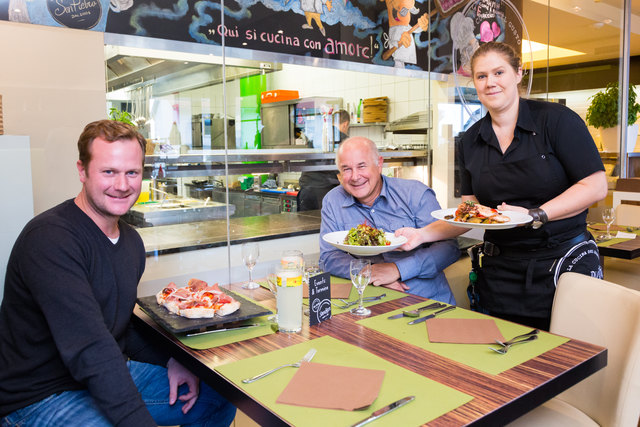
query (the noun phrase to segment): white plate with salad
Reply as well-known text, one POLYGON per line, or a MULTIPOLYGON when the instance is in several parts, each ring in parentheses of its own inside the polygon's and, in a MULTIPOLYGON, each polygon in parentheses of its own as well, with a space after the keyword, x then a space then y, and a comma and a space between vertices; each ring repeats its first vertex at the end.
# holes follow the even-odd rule
POLYGON ((367 246, 344 244, 345 238, 349 232, 348 230, 345 231, 339 231, 328 233, 322 236, 323 240, 337 248, 353 255, 362 256, 373 256, 396 249, 408 241, 405 236, 401 236, 396 237, 393 233, 385 232, 385 236, 389 244, 372 246, 367 246))

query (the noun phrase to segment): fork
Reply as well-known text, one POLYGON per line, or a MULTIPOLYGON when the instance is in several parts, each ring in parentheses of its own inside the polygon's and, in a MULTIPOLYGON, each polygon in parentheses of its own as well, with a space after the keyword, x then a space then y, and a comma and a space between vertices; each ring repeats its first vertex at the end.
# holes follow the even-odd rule
POLYGON ((512 341, 500 348, 488 347, 492 350, 497 353, 502 354, 506 354, 512 345, 530 342, 535 340, 538 339, 538 335, 531 335, 527 337, 527 338, 516 341, 512 341))
POLYGON ((299 368, 303 362, 310 362, 316 354, 317 350, 315 348, 311 348, 300 361, 293 363, 286 364, 282 365, 270 370, 257 375, 253 377, 242 380, 242 383, 248 384, 265 377, 285 367, 292 367, 299 368))
MULTIPOLYGON (((345 305, 340 305, 332 301, 331 302, 333 305, 340 309, 345 309, 353 306, 359 303, 359 301, 346 301, 343 299, 338 299, 345 305)), ((385 297, 386 297, 386 292, 382 294, 377 296, 367 297, 363 298, 363 302, 369 302, 379 300, 385 297)))
POLYGON ((521 335, 516 336, 507 341, 503 342, 499 341, 500 340, 495 340, 496 342, 497 343, 504 347, 512 343, 513 342, 520 340, 521 338, 525 338, 530 336, 539 334, 540 330, 538 329, 533 329, 531 331, 521 335))

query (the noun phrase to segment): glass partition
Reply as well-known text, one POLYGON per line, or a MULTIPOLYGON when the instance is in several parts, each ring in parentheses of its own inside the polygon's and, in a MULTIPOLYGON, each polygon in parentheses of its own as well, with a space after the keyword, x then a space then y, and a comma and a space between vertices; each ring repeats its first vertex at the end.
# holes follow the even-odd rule
MULTIPOLYGON (((455 146, 462 132, 485 114, 468 74, 467 61, 476 46, 491 39, 508 42, 522 52, 525 75, 522 86, 523 96, 563 103, 585 118, 594 96, 610 83, 637 85, 638 32, 631 19, 628 39, 625 35, 624 16, 625 5, 636 16, 640 0, 616 0, 574 3, 532 0, 502 1, 473 0, 444 13, 439 3, 419 4, 429 14, 430 30, 414 36, 420 52, 414 65, 390 66, 379 57, 354 59, 347 50, 366 40, 372 49, 386 50, 383 37, 371 34, 319 54, 317 48, 344 37, 346 29, 323 14, 319 21, 299 13, 286 16, 300 20, 299 25, 288 22, 279 33, 278 12, 265 8, 263 21, 248 33, 235 29, 239 21, 226 15, 227 23, 209 34, 210 44, 132 40, 125 37, 106 37, 108 107, 129 111, 151 142, 147 159, 145 189, 138 208, 156 210, 129 218, 139 229, 149 252, 157 256, 201 249, 229 247, 248 239, 265 241, 318 234, 320 213, 299 211, 296 194, 302 172, 334 171, 334 151, 339 141, 335 111, 345 109, 351 117, 349 136, 364 135, 375 141, 385 157, 385 174, 419 179, 433 187, 443 208, 455 206, 459 199, 455 146), (620 57, 627 39, 631 50, 628 71, 620 57), (118 67, 142 67, 128 78, 118 75, 118 67), (296 37, 287 37, 287 29, 299 28, 296 37), (382 110, 383 116, 374 116, 375 107, 382 110), (295 43, 317 40, 304 46, 295 43), (445 33, 451 45, 443 44, 445 33)), ((588 126, 601 153, 612 189, 618 176, 637 176, 640 168, 636 149, 637 129, 628 136, 628 148, 623 151, 629 166, 620 171, 620 131, 613 130, 613 144, 606 139, 606 131, 592 125, 588 126)), ((360 5, 363 18, 371 19, 376 13, 360 5)))

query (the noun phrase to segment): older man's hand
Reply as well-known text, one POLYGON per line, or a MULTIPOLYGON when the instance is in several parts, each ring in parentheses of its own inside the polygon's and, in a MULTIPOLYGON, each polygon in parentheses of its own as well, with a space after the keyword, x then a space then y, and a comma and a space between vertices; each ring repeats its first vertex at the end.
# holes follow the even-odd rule
POLYGON ((378 263, 372 265, 372 271, 370 283, 375 286, 379 286, 388 285, 398 281, 400 278, 400 274, 398 269, 395 263, 378 263))
POLYGON ((382 285, 383 287, 395 290, 401 292, 405 292, 409 290, 409 286, 405 284, 406 283, 399 281, 397 281, 390 284, 382 285))

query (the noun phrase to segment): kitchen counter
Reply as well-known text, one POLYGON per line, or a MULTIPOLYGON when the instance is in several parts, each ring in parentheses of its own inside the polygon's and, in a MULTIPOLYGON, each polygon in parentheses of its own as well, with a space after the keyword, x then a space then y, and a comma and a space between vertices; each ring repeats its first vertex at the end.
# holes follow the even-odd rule
MULTIPOLYGON (((227 224, 225 220, 208 221, 143 228, 137 230, 143 240, 147 256, 152 256, 182 252, 223 246, 227 246, 227 224)), ((232 245, 250 241, 259 241, 319 233, 321 220, 320 210, 237 218, 233 218, 229 221, 230 231, 230 241, 232 245)), ((459 248, 463 250, 479 241, 465 237, 457 237, 459 248)))
MULTIPOLYGON (((123 218, 129 223, 140 227, 159 226, 197 221, 202 221, 220 219, 225 220, 227 213, 227 204, 214 201, 208 201, 196 199, 169 199, 162 201, 134 205, 123 218)), ((233 215, 235 211, 235 205, 229 205, 229 215, 233 215)))
MULTIPOLYGON (((137 230, 143 240, 147 256, 153 256, 223 246, 227 246, 227 223, 225 219, 143 228, 137 230)), ((230 244, 237 244, 249 241, 260 241, 309 234, 319 233, 320 225, 320 211, 311 211, 236 218, 231 218, 229 222, 230 232, 230 244)))

